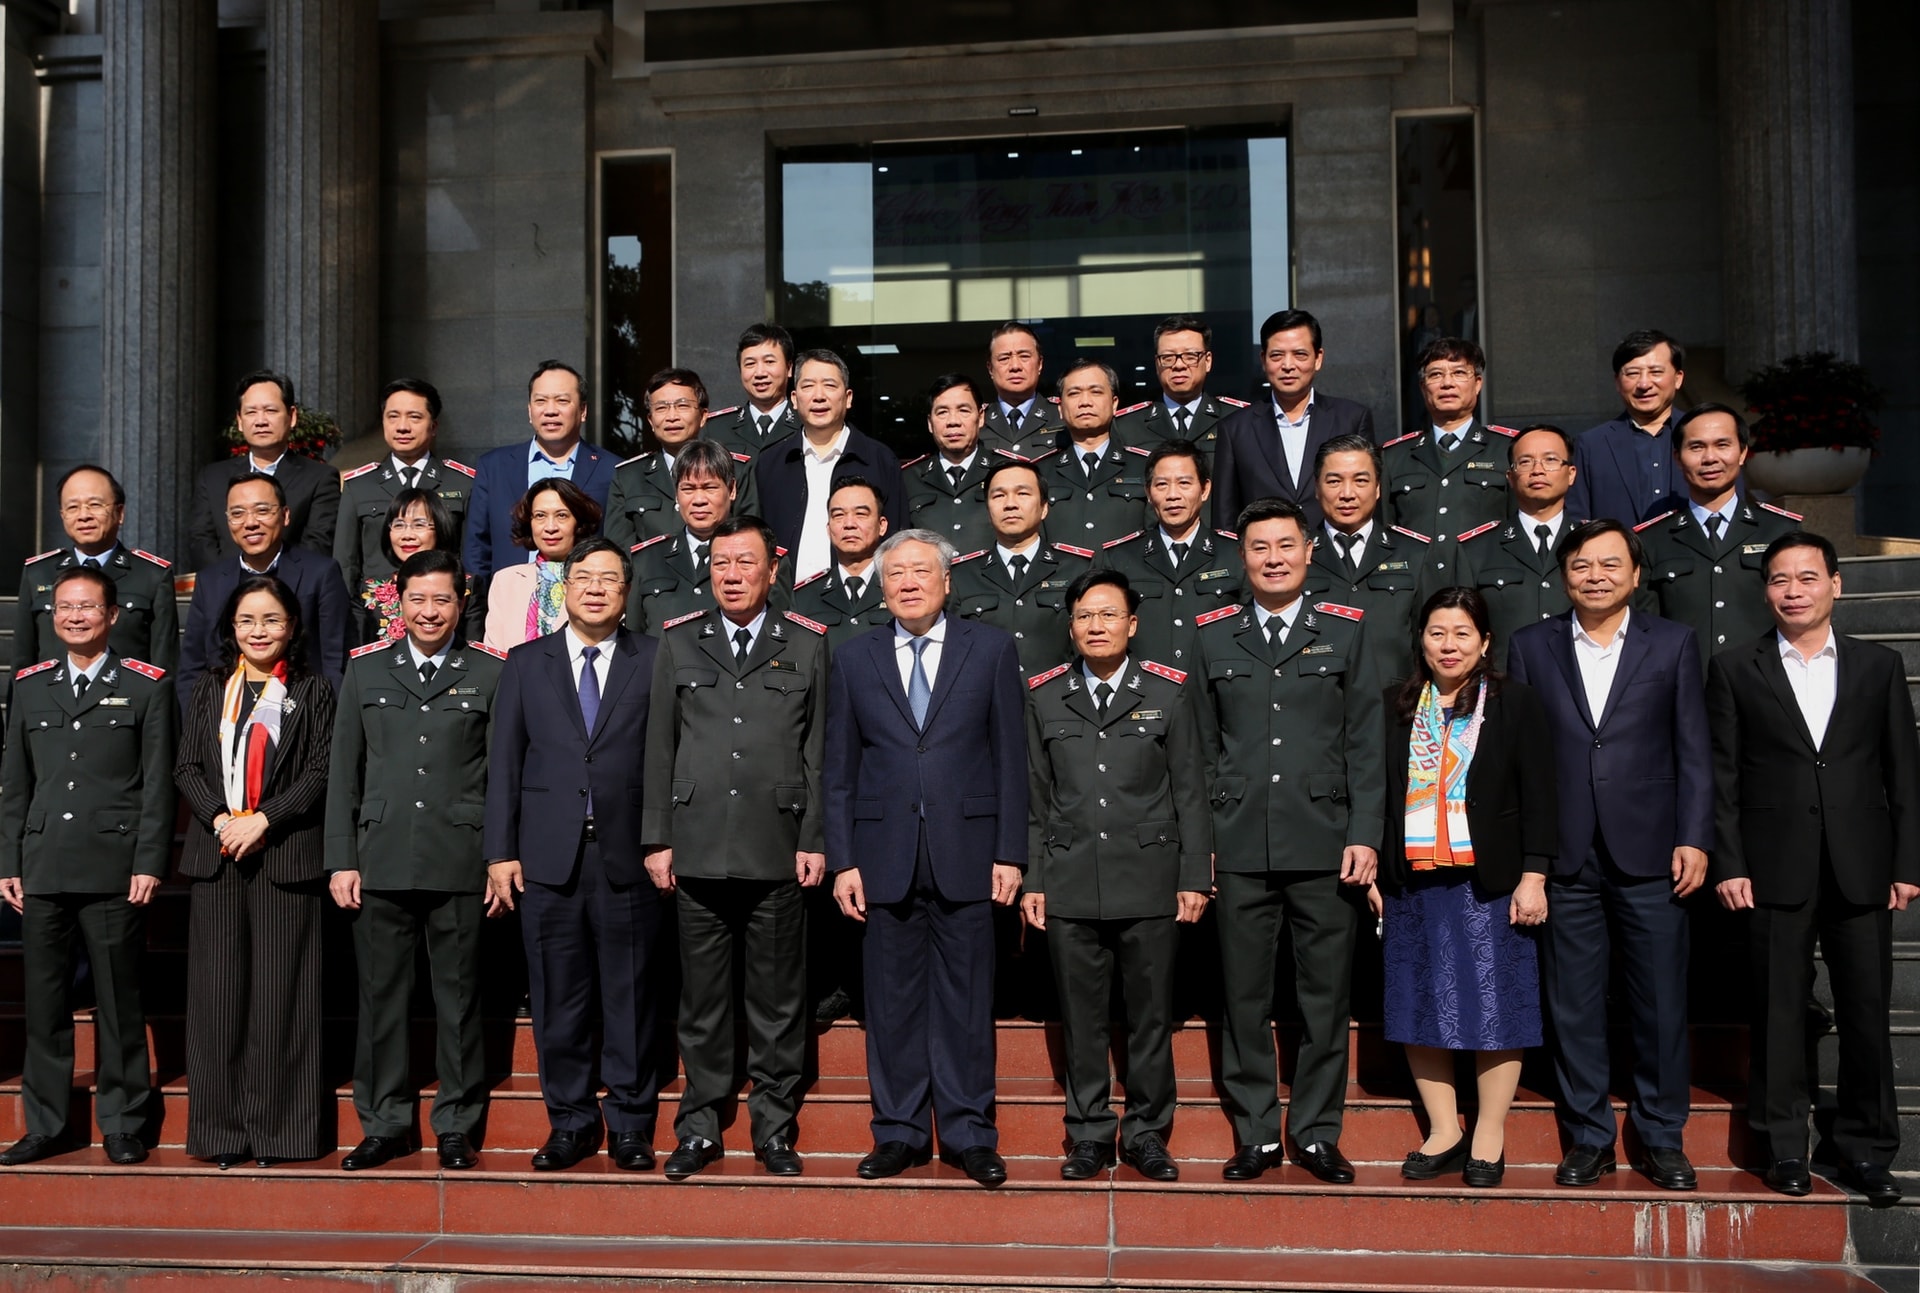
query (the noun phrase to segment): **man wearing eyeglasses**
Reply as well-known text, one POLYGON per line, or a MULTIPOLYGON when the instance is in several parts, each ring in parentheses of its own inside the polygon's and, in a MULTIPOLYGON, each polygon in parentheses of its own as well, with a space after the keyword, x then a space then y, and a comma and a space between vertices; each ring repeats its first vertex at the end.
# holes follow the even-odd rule
POLYGON ((1176 314, 1161 321, 1153 331, 1154 368, 1161 390, 1160 398, 1121 408, 1115 424, 1126 442, 1151 447, 1168 440, 1188 440, 1198 447, 1212 468, 1218 432, 1215 425, 1234 410, 1248 407, 1247 401, 1206 394, 1204 387, 1213 365, 1210 328, 1201 317, 1176 314))
POLYGON ((126 548, 119 540, 125 514, 125 488, 103 467, 84 465, 69 469, 56 488, 61 522, 71 544, 28 558, 23 566, 14 636, 13 667, 17 671, 56 654, 60 646, 55 624, 53 586, 61 572, 78 567, 99 568, 115 581, 118 611, 109 636, 114 651, 171 669, 179 654, 178 610, 170 561, 150 553, 126 548))
POLYGON ((1402 436, 1384 445, 1389 522, 1430 537, 1459 533, 1492 520, 1504 519, 1509 503, 1506 470, 1513 431, 1484 424, 1477 414, 1487 364, 1479 345, 1459 338, 1440 338, 1425 348, 1416 364, 1431 426, 1402 436))
POLYGON ((456 537, 464 533, 468 498, 476 470, 450 458, 435 458, 434 450, 443 403, 434 385, 417 378, 402 378, 389 383, 382 392, 381 433, 390 453, 383 459, 362 466, 342 475, 342 517, 334 535, 333 554, 351 590, 389 578, 396 568, 381 540, 393 498, 407 488, 430 491, 448 511, 456 537))
MULTIPOLYGON (((655 373, 648 381, 644 396, 647 431, 653 448, 619 463, 615 470, 607 501, 604 530, 609 539, 628 549, 644 541, 680 529, 676 508, 677 489, 674 468, 680 454, 696 437, 714 439, 703 431, 710 397, 700 376, 688 368, 667 368, 655 373)), ((750 467, 753 454, 729 448, 735 466, 736 490, 735 510, 744 513, 758 506, 750 467)))

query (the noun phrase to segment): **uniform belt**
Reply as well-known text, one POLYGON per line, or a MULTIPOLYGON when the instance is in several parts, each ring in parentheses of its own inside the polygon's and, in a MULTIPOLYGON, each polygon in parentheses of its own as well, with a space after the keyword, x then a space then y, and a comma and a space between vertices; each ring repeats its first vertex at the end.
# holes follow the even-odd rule
POLYGON ((592 842, 597 840, 596 824, 594 818, 590 816, 584 819, 582 841, 592 842))

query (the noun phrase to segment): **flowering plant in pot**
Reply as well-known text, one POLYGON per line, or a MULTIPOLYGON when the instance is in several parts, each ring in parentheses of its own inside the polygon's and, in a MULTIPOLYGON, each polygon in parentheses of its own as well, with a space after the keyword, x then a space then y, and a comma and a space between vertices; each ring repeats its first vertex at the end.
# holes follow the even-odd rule
POLYGON ((1821 350, 1793 356, 1755 371, 1739 386, 1753 416, 1753 453, 1745 467, 1749 482, 1773 495, 1842 493, 1852 488, 1865 472, 1881 434, 1871 415, 1881 407, 1883 397, 1862 366, 1821 350))
MULTIPOLYGON (((336 418, 329 412, 299 408, 288 448, 292 452, 323 460, 330 451, 339 446, 343 438, 343 431, 336 418)), ((222 440, 231 456, 240 456, 248 448, 236 420, 230 420, 222 429, 222 440)))

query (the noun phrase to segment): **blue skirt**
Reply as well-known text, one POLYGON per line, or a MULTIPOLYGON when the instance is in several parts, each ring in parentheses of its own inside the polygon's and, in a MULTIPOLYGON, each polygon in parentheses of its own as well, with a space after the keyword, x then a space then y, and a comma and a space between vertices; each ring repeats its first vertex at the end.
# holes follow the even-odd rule
POLYGON ((1508 922, 1509 895, 1483 901, 1476 893, 1470 867, 1417 873, 1402 894, 1385 893, 1383 944, 1385 979, 1384 1031, 1388 1041, 1457 1051, 1498 1051, 1532 1048, 1542 1044, 1542 1011, 1536 938, 1532 929, 1516 928, 1508 922))

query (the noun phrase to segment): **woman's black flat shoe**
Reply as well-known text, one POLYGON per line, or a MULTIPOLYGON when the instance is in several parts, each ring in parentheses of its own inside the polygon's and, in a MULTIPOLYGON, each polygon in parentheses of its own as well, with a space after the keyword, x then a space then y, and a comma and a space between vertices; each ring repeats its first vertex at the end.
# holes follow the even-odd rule
POLYGON ((1505 1167, 1504 1152, 1499 1159, 1492 1162, 1469 1158, 1463 1172, 1463 1180, 1466 1185, 1477 1188, 1496 1188, 1503 1182, 1505 1167))
POLYGON ((1431 1180, 1449 1172, 1460 1169, 1462 1164, 1468 1161, 1469 1139, 1463 1134, 1461 1140, 1448 1150, 1438 1155, 1428 1155, 1418 1150, 1410 1152, 1406 1157, 1401 1170, 1404 1180, 1431 1180))
POLYGON ((246 1153, 215 1155, 209 1161, 222 1171, 228 1170, 245 1162, 251 1156, 246 1153))

